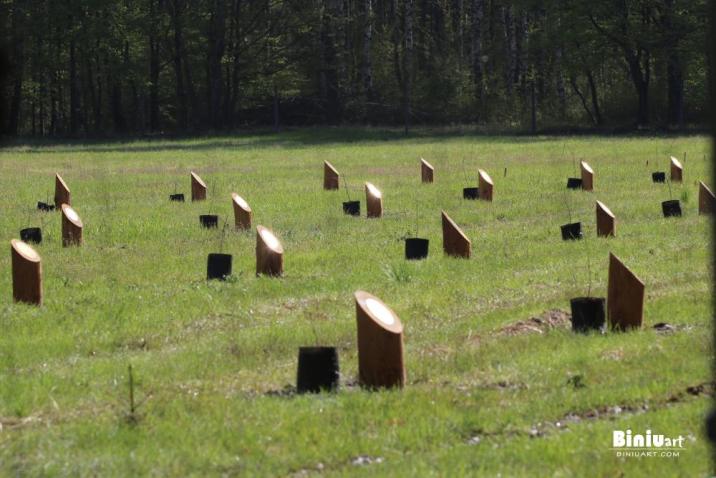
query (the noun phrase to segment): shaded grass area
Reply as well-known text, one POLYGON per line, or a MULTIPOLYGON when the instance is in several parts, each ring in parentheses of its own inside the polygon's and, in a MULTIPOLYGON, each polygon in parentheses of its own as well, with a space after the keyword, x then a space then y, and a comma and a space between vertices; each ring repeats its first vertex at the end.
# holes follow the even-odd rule
POLYGON ((701 428, 708 392, 671 402, 669 398, 709 379, 712 354, 708 218, 697 216, 697 181, 710 178, 706 138, 537 138, 430 136, 402 139, 394 132, 348 133, 342 142, 333 131, 311 130, 276 135, 86 145, 18 146, 0 151, 0 189, 11 192, 1 200, 0 233, 6 244, 23 226, 42 226, 45 305, 39 309, 11 303, 10 254, 0 256, 0 328, 0 421, 0 468, 9 474, 182 474, 471 475, 628 474, 704 475, 708 469, 706 444, 701 428), (567 330, 511 335, 496 333, 500 328, 551 309, 569 310, 569 298, 586 294, 605 295, 609 251, 618 255, 646 284, 645 328, 635 333, 576 336, 567 330), (408 385, 404 391, 365 392, 356 387, 355 319, 352 292, 363 288, 386 301, 404 321, 408 385), (285 247, 285 278, 254 278, 255 234, 201 230, 197 215, 211 212, 232 223, 230 194, 234 190, 251 203, 256 223, 272 228, 285 247), (297 347, 317 343, 339 347, 343 388, 335 395, 301 397, 285 393, 295 381, 297 347), (627 428, 690 437, 679 459, 618 459, 611 450, 611 430, 627 428), (73 204, 85 223, 85 247, 62 249, 59 214, 36 212, 35 201, 52 198, 53 172, 60 171, 72 191, 73 204), (366 215, 362 181, 370 181, 383 191, 386 217, 376 221, 342 215, 346 192, 321 191, 323 159, 335 164, 366 215), (473 242, 473 258, 465 262, 441 254, 440 209, 447 211, 473 242), (205 282, 206 255, 222 247, 234 256, 234 276, 227 283, 205 282), (462 187, 477 185, 477 167, 485 168, 496 182, 493 204, 461 200, 462 187), (189 194, 189 169, 195 169, 209 185, 209 199, 203 203, 170 204, 167 196, 175 191, 189 194), (609 206, 618 219, 616 239, 596 239, 594 203, 597 198, 609 206), (652 185, 651 171, 668 169, 668 155, 686 156, 684 184, 652 185), (566 177, 578 175, 578 158, 588 161, 595 171, 595 192, 565 191, 566 177), (431 240, 428 260, 407 263, 403 258, 403 239, 417 233, 431 240), (127 424, 127 364, 136 372, 140 419, 137 425, 127 424), (616 406, 626 412, 555 427, 567 415, 616 406), (571 220, 582 220, 585 241, 562 242, 558 228, 571 220), (681 199, 684 218, 662 219, 660 202, 671 197, 681 199), (418 159, 422 155, 436 167, 436 183, 421 186, 418 159), (650 328, 659 321, 679 326, 675 333, 659 334, 650 328))

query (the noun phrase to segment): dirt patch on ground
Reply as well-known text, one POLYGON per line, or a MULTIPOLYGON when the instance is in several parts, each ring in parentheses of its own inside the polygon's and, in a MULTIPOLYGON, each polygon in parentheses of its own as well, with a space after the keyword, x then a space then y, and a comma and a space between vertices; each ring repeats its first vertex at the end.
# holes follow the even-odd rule
POLYGON ((542 334, 554 329, 566 329, 571 327, 571 314, 565 311, 557 309, 553 309, 542 313, 539 317, 534 317, 504 326, 496 331, 495 335, 506 335, 510 336, 531 333, 537 333, 542 334))

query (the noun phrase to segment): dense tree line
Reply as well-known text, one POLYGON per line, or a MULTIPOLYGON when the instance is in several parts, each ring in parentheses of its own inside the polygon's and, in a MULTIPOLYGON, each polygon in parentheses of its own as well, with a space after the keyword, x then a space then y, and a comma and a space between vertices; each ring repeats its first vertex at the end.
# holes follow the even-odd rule
POLYGON ((681 126, 705 121, 713 66, 707 51, 707 0, 699 0, 347 0, 0 0, 10 71, 3 87, 2 102, 7 114, 2 126, 6 134, 79 136, 232 130, 247 125, 356 124, 414 124, 476 123, 495 128, 558 128, 568 126, 681 126))

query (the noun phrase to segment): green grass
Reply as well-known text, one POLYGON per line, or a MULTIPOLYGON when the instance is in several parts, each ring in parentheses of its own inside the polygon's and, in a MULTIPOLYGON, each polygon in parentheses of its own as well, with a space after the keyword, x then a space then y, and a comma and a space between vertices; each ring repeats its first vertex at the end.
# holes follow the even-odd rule
POLYGON ((422 132, 406 140, 391 132, 351 130, 305 130, 279 134, 172 141, 14 146, 0 151, 0 238, 7 248, 0 266, 0 475, 244 475, 515 476, 709 476, 708 449, 701 425, 710 400, 686 393, 686 388, 709 380, 712 355, 709 236, 710 220, 697 214, 698 181, 710 179, 707 138, 478 137, 422 132), (495 333, 499 328, 553 309, 569 310, 569 297, 605 294, 609 251, 618 255, 646 284, 645 323, 642 331, 581 336, 565 330, 513 335, 495 333), (352 294, 359 288, 379 296, 399 314, 404 325, 407 384, 403 390, 368 392, 354 386, 357 372, 355 309, 352 294), (205 281, 207 253, 219 251, 222 233, 200 229, 197 215, 211 211, 232 222, 230 192, 240 193, 254 209, 254 223, 270 227, 285 245, 285 277, 277 279, 255 277, 255 232, 227 232, 222 249, 234 256, 234 277, 225 283, 205 281), (42 226, 45 240, 37 249, 43 259, 45 304, 39 308, 12 303, 9 240, 29 225, 42 226), (343 388, 337 393, 306 397, 278 393, 295 384, 297 347, 318 343, 339 348, 343 388), (679 458, 621 459, 610 450, 612 429, 690 436, 679 458), (35 211, 35 202, 52 197, 56 170, 72 189, 72 202, 85 224, 85 244, 79 248, 61 248, 59 214, 35 211), (651 184, 651 171, 668 169, 668 157, 686 151, 684 183, 671 185, 671 196, 682 200, 683 218, 662 219, 660 202, 669 198, 668 185, 651 184), (472 240, 474 257, 466 261, 442 256, 440 209, 446 210, 472 240), (346 193, 322 191, 322 160, 329 159, 348 181, 351 198, 360 199, 363 218, 342 215, 346 193), (493 204, 461 200, 461 188, 476 184, 478 166, 490 172, 496 185, 493 204), (202 203, 170 204, 167 196, 176 189, 189 195, 189 170, 196 170, 209 185, 209 199, 202 203), (595 238, 595 199, 605 202, 618 217, 617 238, 595 238), (579 158, 588 161, 595 170, 595 192, 565 191, 579 158), (371 181, 384 192, 385 218, 367 221, 362 182, 371 181), (431 240, 428 260, 404 262, 402 238, 416 233, 431 240), (134 367, 140 420, 128 422, 128 364, 134 367), (582 221, 585 241, 563 242, 558 229, 571 218, 582 221), (564 416, 620 406, 623 413, 565 422, 564 416), (419 156, 436 166, 435 184, 420 185, 419 156), (659 334, 651 329, 659 321, 682 327, 673 334, 659 334), (358 456, 371 456, 372 464, 353 465, 358 456))

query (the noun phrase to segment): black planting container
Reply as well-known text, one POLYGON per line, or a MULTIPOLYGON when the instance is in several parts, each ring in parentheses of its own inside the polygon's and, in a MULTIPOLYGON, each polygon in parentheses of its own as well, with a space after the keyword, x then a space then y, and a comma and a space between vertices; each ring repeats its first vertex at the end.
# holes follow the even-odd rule
POLYGON ((479 198, 479 188, 477 187, 466 187, 468 188, 463 188, 463 199, 474 200, 480 199, 479 198))
POLYGON ((55 210, 55 206, 44 202, 38 201, 37 205, 37 209, 43 211, 47 212, 55 210))
POLYGON ((220 253, 209 253, 207 261, 207 280, 217 279, 220 280, 224 280, 231 275, 232 269, 232 255, 220 253))
POLYGON ((423 259, 428 256, 429 248, 429 240, 420 238, 406 238, 405 241, 405 258, 409 260, 423 259))
POLYGON ((25 228, 20 231, 20 237, 23 242, 32 242, 38 244, 42 242, 42 233, 41 228, 37 227, 33 227, 31 228, 25 228))
POLYGON ((218 215, 201 215, 199 216, 202 227, 207 228, 217 228, 218 226, 218 215))
POLYGON ((348 201, 343 203, 343 212, 348 215, 356 216, 360 216, 360 201, 348 201))
POLYGON ((338 388, 339 380, 339 364, 337 351, 335 347, 299 347, 297 375, 297 393, 318 393, 323 390, 334 391, 338 388))
POLYGON ((593 297, 578 297, 570 300, 572 329, 575 332, 586 332, 594 330, 603 331, 605 327, 605 298, 593 297))
POLYGON ((652 181, 655 183, 664 183, 666 179, 666 175, 665 172, 653 172, 652 175, 652 181))
POLYGON ((572 223, 563 225, 561 227, 562 240, 574 240, 582 238, 581 226, 581 222, 572 223))
POLYGON ((679 200, 670 200, 662 202, 662 211, 664 217, 681 217, 682 213, 679 200))
POLYGON ((582 187, 582 182, 581 178, 568 178, 567 184, 567 188, 570 189, 581 189, 582 187))
POLYGON ((183 193, 178 193, 176 194, 172 194, 169 196, 170 200, 170 201, 183 202, 185 201, 185 198, 183 193))

